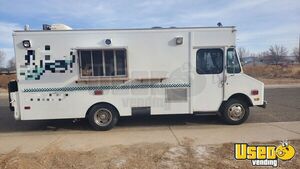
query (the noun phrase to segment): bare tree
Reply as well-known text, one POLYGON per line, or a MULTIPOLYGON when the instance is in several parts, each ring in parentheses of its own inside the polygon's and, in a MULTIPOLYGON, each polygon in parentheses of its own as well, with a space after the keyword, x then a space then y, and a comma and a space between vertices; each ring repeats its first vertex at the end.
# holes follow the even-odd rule
POLYGON ((14 57, 10 59, 7 64, 7 69, 8 67, 9 71, 12 71, 16 69, 16 66, 15 57, 14 57))
POLYGON ((269 56, 270 56, 269 51, 265 51, 261 52, 255 55, 257 58, 259 62, 266 63, 268 62, 269 59, 270 61, 269 56))
POLYGON ((0 68, 2 68, 5 60, 5 53, 4 52, 0 50, 0 68))
POLYGON ((237 53, 238 51, 238 55, 241 59, 242 58, 246 57, 250 55, 250 52, 244 48, 243 47, 239 47, 237 53))
POLYGON ((256 55, 257 57, 262 59, 269 56, 269 54, 270 56, 269 51, 264 51, 262 52, 261 52, 256 55))
POLYGON ((294 48, 293 53, 293 55, 300 64, 300 52, 299 48, 294 48))
POLYGON ((281 45, 274 45, 270 47, 269 50, 270 59, 277 65, 278 65, 280 61, 281 61, 287 56, 288 52, 287 48, 281 45))

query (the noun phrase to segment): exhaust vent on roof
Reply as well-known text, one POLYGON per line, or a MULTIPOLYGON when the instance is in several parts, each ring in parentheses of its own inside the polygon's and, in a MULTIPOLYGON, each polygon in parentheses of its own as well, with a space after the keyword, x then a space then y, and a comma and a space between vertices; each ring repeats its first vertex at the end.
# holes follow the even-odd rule
POLYGON ((72 28, 64 24, 54 24, 50 25, 46 24, 43 24, 43 30, 72 30, 72 28))
POLYGON ((152 29, 161 29, 163 28, 159 26, 156 26, 152 27, 152 29))

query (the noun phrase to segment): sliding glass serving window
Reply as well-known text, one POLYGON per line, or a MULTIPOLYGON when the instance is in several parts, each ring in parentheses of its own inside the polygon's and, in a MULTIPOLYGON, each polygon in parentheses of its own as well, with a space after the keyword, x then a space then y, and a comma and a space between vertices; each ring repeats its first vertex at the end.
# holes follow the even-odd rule
POLYGON ((104 50, 81 50, 79 51, 80 63, 80 67, 81 77, 122 77, 127 76, 127 65, 126 50, 124 49, 112 49, 108 50, 106 49, 104 50))

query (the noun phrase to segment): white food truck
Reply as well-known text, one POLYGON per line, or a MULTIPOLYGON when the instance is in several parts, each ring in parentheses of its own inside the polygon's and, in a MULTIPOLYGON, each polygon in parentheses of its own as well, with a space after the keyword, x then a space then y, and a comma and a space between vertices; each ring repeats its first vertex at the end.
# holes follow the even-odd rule
POLYGON ((264 84, 244 73, 235 49, 236 35, 236 27, 206 27, 162 28, 158 27, 142 29, 96 29, 74 30, 67 26, 60 24, 53 25, 43 25, 43 30, 28 30, 14 31, 13 36, 16 60, 17 80, 9 82, 10 105, 16 120, 67 119, 74 119, 87 118, 92 127, 97 130, 109 130, 116 124, 120 116, 186 114, 217 113, 229 124, 242 124, 249 116, 249 107, 254 106, 266 107, 266 103, 264 99, 264 84))

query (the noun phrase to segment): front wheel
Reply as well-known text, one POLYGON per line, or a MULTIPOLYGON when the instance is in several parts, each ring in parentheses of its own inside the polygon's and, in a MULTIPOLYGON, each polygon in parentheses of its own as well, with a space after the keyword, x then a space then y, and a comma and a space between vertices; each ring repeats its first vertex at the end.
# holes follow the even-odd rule
POLYGON ((230 99, 223 105, 221 109, 222 119, 223 119, 225 123, 232 125, 237 125, 242 123, 246 121, 249 115, 249 106, 244 102, 240 100, 232 99, 230 99))
POLYGON ((103 105, 99 104, 92 107, 88 113, 88 115, 87 117, 89 122, 92 127, 96 130, 104 131, 109 130, 115 126, 118 120, 119 115, 118 114, 117 110, 112 106, 108 105, 103 105))

